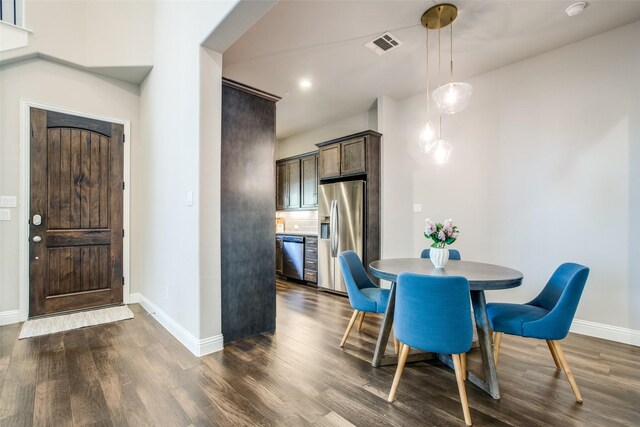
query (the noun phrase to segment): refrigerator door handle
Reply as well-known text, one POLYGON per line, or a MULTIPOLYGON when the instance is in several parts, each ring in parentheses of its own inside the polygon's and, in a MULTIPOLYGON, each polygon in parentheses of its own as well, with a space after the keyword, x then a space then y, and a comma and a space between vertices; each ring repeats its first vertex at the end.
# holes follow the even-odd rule
POLYGON ((331 239, 331 256, 335 258, 337 255, 338 243, 339 225, 337 204, 337 200, 333 200, 331 206, 331 212, 330 216, 331 220, 331 229, 330 233, 331 239))

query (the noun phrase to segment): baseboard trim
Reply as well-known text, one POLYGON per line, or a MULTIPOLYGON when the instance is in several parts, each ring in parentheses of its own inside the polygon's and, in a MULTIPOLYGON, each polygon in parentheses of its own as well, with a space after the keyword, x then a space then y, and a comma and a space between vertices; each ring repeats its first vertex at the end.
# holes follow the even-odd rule
POLYGON ((12 324, 21 322, 20 321, 20 314, 19 310, 10 310, 8 311, 0 312, 0 326, 12 324))
POLYGON ((223 348, 223 336, 220 335, 199 339, 184 328, 163 311, 156 305, 143 295, 139 293, 132 293, 130 296, 130 304, 134 303, 138 303, 148 312, 168 331, 179 341, 196 356, 199 357, 222 350, 223 348))
POLYGON ((640 346, 640 331, 631 329, 604 324, 576 319, 572 322, 571 332, 584 335, 637 346, 640 346))

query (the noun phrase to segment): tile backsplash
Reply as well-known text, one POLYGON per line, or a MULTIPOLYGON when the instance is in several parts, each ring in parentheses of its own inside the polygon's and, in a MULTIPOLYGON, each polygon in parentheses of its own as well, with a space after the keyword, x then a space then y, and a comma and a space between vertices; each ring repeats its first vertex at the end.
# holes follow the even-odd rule
POLYGON ((313 233, 317 234, 318 230, 318 211, 276 211, 276 218, 280 218, 284 219, 284 232, 292 232, 313 233))

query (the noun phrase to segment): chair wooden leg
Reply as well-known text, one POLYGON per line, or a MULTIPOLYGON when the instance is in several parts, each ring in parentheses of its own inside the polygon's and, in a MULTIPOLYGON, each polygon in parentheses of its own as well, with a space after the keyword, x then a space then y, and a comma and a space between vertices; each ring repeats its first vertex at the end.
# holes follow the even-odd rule
POLYGON ((357 331, 361 331, 365 316, 365 313, 367 313, 363 311, 364 312, 361 312, 357 331))
POLYGON ((462 368, 461 354, 453 354, 452 356, 460 398, 466 425, 471 426, 472 422, 466 393, 465 382, 465 374, 462 368))
POLYGON ((389 403, 394 401, 396 393, 400 380, 407 358, 410 348, 408 345, 401 343, 401 352, 398 359, 398 363, 392 386, 388 399, 389 403))
POLYGON ((358 310, 354 310, 354 312, 345 332, 345 333, 340 344, 340 347, 343 347, 352 328, 355 322, 359 312, 358 310))
POLYGON ((555 365, 558 369, 561 369, 561 366, 557 355, 554 347, 551 341, 549 340, 545 341, 547 342, 550 352, 554 361, 555 365))
POLYGON ((461 364, 461 368, 463 373, 463 377, 466 381, 467 375, 467 354, 465 353, 461 353, 463 354, 460 354, 461 364))
POLYGON ((561 345, 559 341, 552 340, 548 342, 550 342, 554 349, 559 362, 567 378, 576 397, 576 401, 579 403, 583 403, 583 399, 567 362, 561 345))
POLYGON ((394 336, 394 350, 396 355, 399 354, 400 348, 399 342, 397 338, 395 337, 395 333, 394 336))
POLYGON ((501 332, 494 332, 493 335, 493 347, 494 359, 494 363, 497 369, 498 363, 499 353, 500 349, 501 341, 503 333, 501 332))

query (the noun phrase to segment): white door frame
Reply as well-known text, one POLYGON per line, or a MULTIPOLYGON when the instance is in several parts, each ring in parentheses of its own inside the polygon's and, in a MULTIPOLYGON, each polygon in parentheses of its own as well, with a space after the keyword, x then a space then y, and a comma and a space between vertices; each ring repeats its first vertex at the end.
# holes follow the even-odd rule
POLYGON ((125 278, 125 284, 123 290, 123 302, 128 305, 130 298, 130 202, 130 149, 132 141, 130 135, 130 121, 82 112, 67 108, 35 102, 25 99, 21 99, 20 126, 20 194, 19 225, 20 244, 19 249, 19 321, 28 320, 29 306, 29 233, 30 193, 30 108, 37 108, 81 117, 109 122, 123 125, 125 138, 124 151, 124 175, 125 187, 123 197, 123 223, 125 234, 123 241, 123 274, 125 278))

